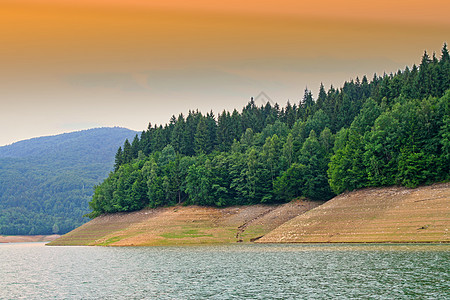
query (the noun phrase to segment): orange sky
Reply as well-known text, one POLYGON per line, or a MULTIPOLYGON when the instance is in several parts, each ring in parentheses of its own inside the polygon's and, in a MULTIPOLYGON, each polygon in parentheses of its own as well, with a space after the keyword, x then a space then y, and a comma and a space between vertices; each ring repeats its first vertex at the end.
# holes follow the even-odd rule
POLYGON ((439 51, 450 35, 450 4, 445 1, 315 1, 307 4, 289 0, 267 1, 196 1, 46 0, 14 0, 0 3, 0 90, 3 94, 0 127, 14 129, 0 136, 0 145, 24 138, 95 126, 119 125, 138 130, 144 129, 149 121, 156 123, 166 122, 171 115, 193 108, 217 111, 242 107, 248 99, 263 90, 278 102, 298 101, 306 85, 315 91, 322 81, 327 87, 332 83, 337 87, 345 80, 366 74, 390 72, 418 62, 424 50, 439 51))
POLYGON ((432 22, 449 24, 448 11, 449 6, 448 1, 440 0, 423 1, 415 0, 379 0, 375 1, 361 0, 344 0, 338 1, 332 0, 310 1, 306 3, 295 0, 280 0, 276 1, 258 0, 230 0, 226 1, 212 0, 167 0, 163 1, 147 0, 11 0, 2 2, 27 5, 36 4, 52 6, 61 6, 105 9, 145 9, 165 9, 173 11, 187 11, 228 14, 279 16, 303 16, 348 19, 360 19, 364 20, 371 19, 384 21, 389 20, 415 22, 432 22))

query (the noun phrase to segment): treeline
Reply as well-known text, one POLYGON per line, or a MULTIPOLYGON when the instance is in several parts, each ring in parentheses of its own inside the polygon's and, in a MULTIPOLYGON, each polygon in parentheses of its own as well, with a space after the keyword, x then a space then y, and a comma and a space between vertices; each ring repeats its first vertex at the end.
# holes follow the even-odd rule
POLYGON ((450 56, 445 44, 439 59, 434 55, 430 58, 425 51, 420 65, 392 74, 380 76, 374 75, 370 82, 366 76, 345 83, 339 90, 331 86, 327 92, 322 84, 316 101, 308 89, 299 103, 280 108, 277 104, 258 107, 252 99, 241 111, 223 112, 216 117, 212 112, 204 115, 197 111, 190 111, 186 117, 182 113, 164 126, 150 126, 131 142, 127 141, 116 151, 115 170, 103 183, 96 187, 90 206, 92 210, 91 217, 107 212, 127 211, 178 203, 221 206, 247 204, 284 202, 300 196, 325 200, 343 191, 369 186, 380 186, 398 184, 410 187, 449 179, 450 123, 449 99, 450 95, 450 56))

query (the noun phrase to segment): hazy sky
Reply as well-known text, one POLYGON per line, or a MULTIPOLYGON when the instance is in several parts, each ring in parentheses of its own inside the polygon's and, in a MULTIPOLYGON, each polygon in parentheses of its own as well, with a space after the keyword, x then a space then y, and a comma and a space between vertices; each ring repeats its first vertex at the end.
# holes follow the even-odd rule
POLYGON ((328 90, 331 83, 338 88, 345 81, 357 76, 390 73, 419 62, 424 50, 440 53, 443 43, 450 41, 450 5, 449 1, 383 0, 300 1, 288 0, 267 1, 259 0, 193 0, 187 1, 113 0, 2 0, 0 6, 0 146, 33 137, 102 126, 121 126, 136 130, 146 129, 148 123, 166 123, 171 115, 197 108, 204 112, 213 110, 216 114, 224 109, 242 108, 252 96, 257 96, 262 90, 275 101, 283 105, 289 100, 296 103, 301 99, 306 86, 316 94, 321 81, 328 90))

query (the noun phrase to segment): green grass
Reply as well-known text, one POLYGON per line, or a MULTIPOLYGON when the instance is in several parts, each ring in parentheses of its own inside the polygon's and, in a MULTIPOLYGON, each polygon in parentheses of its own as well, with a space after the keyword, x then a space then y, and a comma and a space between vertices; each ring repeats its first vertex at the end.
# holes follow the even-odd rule
POLYGON ((122 236, 115 236, 117 237, 113 237, 103 242, 98 244, 98 245, 103 246, 107 246, 111 244, 119 241, 123 239, 124 238, 126 237, 122 236))
POLYGON ((267 230, 264 229, 263 226, 257 225, 253 226, 249 226, 247 229, 246 227, 245 231, 241 234, 241 238, 245 241, 252 239, 250 238, 255 238, 263 235, 267 233, 267 230))
POLYGON ((172 239, 188 238, 205 237, 211 237, 214 235, 210 234, 199 233, 199 230, 195 229, 188 229, 190 230, 185 230, 181 232, 172 232, 161 234, 160 236, 165 238, 172 239))

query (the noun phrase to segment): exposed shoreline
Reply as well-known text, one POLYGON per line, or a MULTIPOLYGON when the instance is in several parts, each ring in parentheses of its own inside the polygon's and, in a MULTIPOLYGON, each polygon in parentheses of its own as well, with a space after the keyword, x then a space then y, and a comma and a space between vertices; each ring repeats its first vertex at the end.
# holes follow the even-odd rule
POLYGON ((127 213, 119 213, 100 216, 56 240, 48 245, 89 245, 112 246, 156 246, 246 243, 262 236, 289 220, 324 203, 305 200, 295 200, 281 205, 267 205, 237 206, 222 208, 191 206, 162 207, 127 213))
POLYGON ((0 235, 0 243, 19 243, 40 242, 50 242, 55 240, 62 236, 58 235, 5 235, 0 235))
POLYGON ((257 241, 257 243, 406 243, 450 243, 450 183, 442 183, 410 189, 401 187, 368 188, 339 195, 321 206, 289 221, 280 226, 257 241))
POLYGON ((412 189, 401 187, 369 188, 342 194, 325 203, 302 200, 297 200, 281 205, 258 205, 221 208, 189 206, 163 207, 128 213, 120 213, 101 216, 48 244, 51 245, 142 246, 199 245, 240 243, 295 244, 342 244, 450 244, 450 183, 441 183, 412 189))

